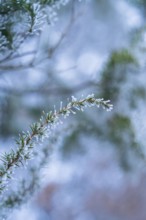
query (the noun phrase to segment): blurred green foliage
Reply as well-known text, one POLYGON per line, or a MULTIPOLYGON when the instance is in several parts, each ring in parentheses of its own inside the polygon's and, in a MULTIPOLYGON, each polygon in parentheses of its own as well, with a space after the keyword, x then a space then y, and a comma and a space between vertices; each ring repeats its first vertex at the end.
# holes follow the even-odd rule
POLYGON ((128 73, 128 69, 131 65, 135 67, 138 66, 138 62, 136 58, 132 55, 128 49, 123 49, 121 50, 112 52, 105 68, 102 74, 101 84, 101 88, 102 92, 101 91, 101 96, 106 98, 107 99, 112 99, 114 103, 118 98, 120 90, 120 85, 125 82, 128 73))
MULTIPOLYGON (((109 146, 115 149, 119 157, 119 163, 127 170, 131 168, 132 164, 129 155, 130 154, 138 157, 142 155, 142 145, 137 140, 137 135, 135 132, 132 119, 129 112, 138 107, 139 100, 146 101, 146 89, 144 86, 135 84, 131 86, 132 82, 132 77, 138 76, 140 67, 139 57, 137 55, 134 49, 138 47, 139 42, 141 41, 142 35, 145 31, 145 27, 142 26, 138 29, 134 29, 129 33, 131 41, 130 41, 128 46, 124 48, 115 49, 110 52, 108 59, 103 69, 100 73, 100 81, 95 90, 96 96, 106 99, 110 99, 114 105, 114 110, 108 117, 106 113, 99 110, 100 114, 99 118, 93 117, 92 113, 89 112, 80 114, 74 120, 77 124, 77 128, 73 130, 71 135, 64 140, 64 147, 61 149, 63 157, 66 158, 75 153, 84 153, 84 148, 80 141, 80 135, 82 132, 86 137, 94 135, 101 143, 105 141, 109 142, 109 146), (127 85, 127 94, 124 89, 124 85, 127 85), (87 128, 89 124, 90 129, 87 128), (132 47, 133 43, 134 41, 134 46, 132 47)), ((19 123, 22 119, 22 128, 25 128, 24 124, 34 121, 38 118, 41 112, 41 104, 34 106, 26 106, 22 104, 21 99, 23 97, 16 97, 8 95, 7 105, 2 107, 1 132, 1 136, 15 135, 21 127, 19 123), (19 108, 23 108, 22 112, 19 108), (14 122, 15 119, 17 123, 14 122)), ((19 0, 21 1, 3 1, 3 5, 1 5, 0 12, 2 16, 6 14, 15 12, 19 10, 18 17, 21 20, 19 16, 23 14, 27 15, 30 19, 31 24, 28 31, 32 33, 36 15, 35 7, 32 5, 37 2, 41 5, 51 4, 56 1, 47 0, 31 1, 19 0)), ((40 93, 44 104, 43 109, 48 109, 48 107, 54 105, 56 99, 61 100, 65 100, 66 97, 70 96, 69 91, 69 85, 67 85, 59 79, 57 74, 49 74, 47 69, 47 79, 41 87, 46 86, 46 83, 48 88, 52 86, 52 84, 57 85, 59 89, 55 98, 50 98, 48 93, 47 95, 40 93), (64 97, 63 91, 67 92, 64 97)), ((14 38, 13 23, 8 19, 5 24, 0 24, 0 28, 1 34, 7 39, 7 49, 12 49, 13 39, 14 38)), ((104 10, 110 11, 106 4, 110 4, 111 10, 112 6, 109 2, 100 0, 93 3, 104 10)), ((131 1, 130 2, 138 5, 137 7, 144 5, 146 1, 131 1)), ((65 13, 66 8, 62 8, 63 12, 65 13)), ((94 115, 98 114, 95 110, 94 115)), ((71 95, 77 92, 73 91, 71 95)), ((55 62, 51 64, 55 66, 55 62)))

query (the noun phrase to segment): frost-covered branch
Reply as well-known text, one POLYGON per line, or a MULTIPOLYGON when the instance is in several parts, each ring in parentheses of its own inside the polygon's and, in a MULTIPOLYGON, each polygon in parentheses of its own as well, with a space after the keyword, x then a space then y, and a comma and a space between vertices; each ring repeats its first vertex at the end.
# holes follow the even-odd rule
POLYGON ((9 153, 5 153, 1 156, 1 160, 2 164, 0 167, 0 191, 2 192, 5 188, 9 179, 12 175, 15 168, 23 165, 27 160, 31 159, 32 155, 32 151, 34 147, 34 145, 40 141, 41 141, 46 137, 51 136, 51 130, 60 123, 62 118, 65 118, 71 114, 75 114, 78 111, 83 111, 86 107, 90 107, 95 106, 99 107, 101 106, 108 111, 112 109, 112 106, 109 101, 110 100, 106 101, 103 99, 96 99, 93 94, 92 95, 88 95, 86 98, 82 98, 78 100, 74 97, 72 97, 71 101, 65 106, 63 107, 61 102, 59 111, 53 110, 55 111, 51 111, 48 113, 43 113, 43 114, 39 122, 35 123, 30 126, 30 131, 25 132, 20 135, 18 140, 16 140, 17 146, 18 146, 16 151, 12 149, 9 153))
POLYGON ((36 36, 36 35, 40 34, 43 27, 46 23, 50 24, 54 23, 57 19, 57 12, 60 7, 65 5, 70 1, 68 0, 43 0, 35 1, 37 0, 32 1, 28 0, 19 0, 9 1, 1 0, 0 3, 0 52, 1 50, 0 59, 0 63, 2 63, 8 61, 17 55, 17 53, 21 46, 28 37, 36 36))

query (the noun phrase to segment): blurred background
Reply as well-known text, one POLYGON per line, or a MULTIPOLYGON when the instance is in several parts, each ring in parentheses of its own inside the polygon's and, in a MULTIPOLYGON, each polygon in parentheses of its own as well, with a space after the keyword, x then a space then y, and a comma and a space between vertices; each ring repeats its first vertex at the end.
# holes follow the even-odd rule
MULTIPOLYGON (((44 23, 40 35, 31 35, 22 41, 18 35, 17 30, 25 29, 25 25, 21 20, 14 28, 16 43, 20 42, 16 54, 11 59, 1 48, 0 63, 0 126, 1 146, 0 152, 2 153, 14 147, 15 139, 22 130, 26 131, 32 122, 38 121, 43 110, 48 111, 54 109, 54 104, 58 109, 61 100, 65 104, 71 96, 79 97, 94 93, 97 97, 111 100, 114 107, 113 111, 107 112, 102 109, 89 109, 65 120, 58 130, 57 141, 53 143, 45 164, 41 169, 39 176, 41 183, 34 196, 30 195, 27 203, 10 214, 10 220, 26 219, 37 220, 123 220, 146 220, 145 210, 146 196, 146 146, 145 142, 146 132, 146 30, 145 22, 146 12, 146 0, 140 0, 84 0, 82 1, 70 1, 53 13, 48 12, 52 24, 44 23)), ((50 147, 50 142, 46 140, 42 145, 50 147)), ((19 175, 23 175, 24 170, 20 168, 19 175)), ((33 156, 36 164, 38 157, 33 156)))

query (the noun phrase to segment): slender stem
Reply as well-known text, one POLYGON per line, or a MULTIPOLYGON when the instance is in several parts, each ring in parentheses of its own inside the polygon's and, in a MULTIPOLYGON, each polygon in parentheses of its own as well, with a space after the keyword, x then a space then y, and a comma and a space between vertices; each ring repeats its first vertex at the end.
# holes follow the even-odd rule
POLYGON ((5 183, 3 183, 3 179, 5 181, 9 178, 11 178, 11 176, 15 167, 22 165, 27 160, 31 158, 30 154, 32 151, 33 146, 36 142, 36 140, 40 140, 40 138, 48 136, 48 133, 52 130, 53 126, 57 124, 60 120, 62 115, 65 118, 71 114, 75 114, 78 111, 82 111, 87 107, 97 106, 97 107, 101 106, 105 109, 107 110, 111 110, 113 106, 109 103, 109 99, 107 102, 103 99, 96 99, 93 95, 89 95, 85 98, 83 98, 78 100, 74 97, 72 97, 72 99, 66 106, 62 107, 62 102, 60 105, 60 110, 58 111, 54 110, 54 112, 50 111, 49 113, 44 113, 39 122, 35 123, 34 124, 30 126, 31 131, 29 132, 23 133, 16 142, 18 146, 18 147, 17 151, 11 150, 11 152, 6 154, 6 153, 2 156, 1 161, 3 162, 3 166, 0 167, 0 187, 1 189, 1 185, 5 186, 5 183))

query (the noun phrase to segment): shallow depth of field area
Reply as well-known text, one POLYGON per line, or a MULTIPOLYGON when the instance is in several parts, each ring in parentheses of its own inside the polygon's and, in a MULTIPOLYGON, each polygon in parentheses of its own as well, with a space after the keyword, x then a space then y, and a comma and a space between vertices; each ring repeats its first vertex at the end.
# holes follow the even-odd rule
POLYGON ((138 0, 31 0, 0 0, 0 7, 0 220, 84 220, 146 220, 145 208, 146 200, 146 85, 146 0, 138 0))

